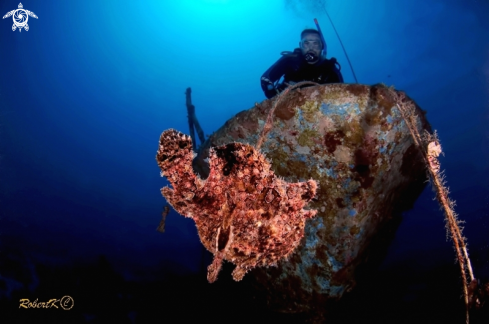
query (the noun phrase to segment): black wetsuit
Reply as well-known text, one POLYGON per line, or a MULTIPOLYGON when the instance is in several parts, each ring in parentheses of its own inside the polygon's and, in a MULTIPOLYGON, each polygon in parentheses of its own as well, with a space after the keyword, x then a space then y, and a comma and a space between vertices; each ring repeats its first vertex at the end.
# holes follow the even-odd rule
POLYGON ((314 64, 310 64, 305 61, 300 49, 296 48, 293 53, 285 54, 262 75, 261 86, 267 98, 271 98, 283 90, 288 86, 285 83, 293 82, 310 81, 321 84, 332 83, 343 83, 343 79, 339 65, 335 58, 328 59, 322 58, 314 64), (269 80, 274 85, 271 90, 270 83, 263 81, 263 77, 269 80), (284 79, 280 85, 276 83, 283 75, 284 79))

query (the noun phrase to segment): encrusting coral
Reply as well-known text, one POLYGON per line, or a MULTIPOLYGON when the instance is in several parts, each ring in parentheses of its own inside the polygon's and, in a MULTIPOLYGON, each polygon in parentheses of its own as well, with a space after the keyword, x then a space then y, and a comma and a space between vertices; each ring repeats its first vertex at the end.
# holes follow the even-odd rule
POLYGON ((237 265, 232 274, 235 281, 241 280, 247 271, 257 266, 270 266, 289 256, 299 244, 304 234, 305 220, 316 215, 316 210, 304 210, 303 208, 316 194, 317 186, 314 180, 296 183, 289 183, 277 177, 271 169, 270 163, 260 152, 250 145, 239 143, 232 143, 211 149, 209 157, 210 174, 205 181, 193 172, 192 161, 194 157, 191 138, 171 128, 161 134, 156 158, 162 175, 168 179, 173 188, 165 187, 160 191, 171 206, 180 214, 193 219, 196 224, 201 241, 208 250, 214 254, 214 260, 208 268, 208 282, 216 281, 223 260, 229 261, 237 265))
MULTIPOLYGON (((214 259, 208 270, 208 281, 215 282, 224 259, 237 265, 232 275, 235 280, 241 280, 248 270, 258 266, 270 266, 288 258, 295 251, 304 235, 305 220, 316 215, 318 211, 302 209, 317 195, 318 183, 312 179, 306 182, 290 183, 276 176, 271 169, 271 163, 259 152, 273 126, 274 111, 292 89, 314 83, 302 82, 284 90, 274 101, 264 126, 254 146, 235 142, 229 143, 229 139, 245 138, 256 131, 232 133, 233 129, 223 130, 226 145, 209 149, 208 161, 210 170, 208 178, 204 180, 194 173, 192 165, 194 155, 190 137, 171 129, 162 133, 156 160, 163 174, 170 182, 173 189, 166 187, 161 190, 166 199, 177 212, 194 220, 201 240, 205 247, 214 254, 214 259)), ((465 241, 461 233, 460 223, 454 210, 455 203, 450 199, 438 158, 442 151, 437 135, 428 131, 420 118, 414 103, 402 93, 385 87, 372 87, 367 93, 377 109, 388 113, 385 118, 367 111, 364 106, 366 134, 360 133, 361 137, 373 136, 371 130, 378 126, 376 136, 383 140, 380 136, 399 125, 395 136, 389 144, 396 144, 403 133, 396 116, 391 110, 393 104, 397 109, 421 155, 439 202, 445 213, 448 232, 454 243, 463 283, 464 300, 467 307, 466 324, 469 320, 469 308, 482 308, 489 293, 488 283, 481 285, 474 276, 465 241), (424 129, 424 135, 419 133, 424 129)), ((333 85, 328 94, 351 92, 357 100, 361 99, 362 87, 345 85, 340 89, 333 85)), ((375 153, 378 147, 366 148, 363 142, 359 157, 365 158, 366 153, 375 153)), ((402 162, 416 157, 409 149, 398 159, 402 162)), ((302 107, 307 105, 308 100, 298 110, 307 121, 310 111, 302 107)), ((284 121, 290 118, 290 111, 281 109, 280 115, 284 121)), ((376 164, 361 159, 354 163, 369 167, 376 164)), ((286 286, 290 286, 287 275, 291 276, 289 268, 285 276, 286 286)), ((320 209, 318 220, 326 220, 320 209)), ((251 119, 241 115, 239 122, 251 119)), ((269 147, 263 150, 268 154, 272 151, 269 147)), ((336 199, 338 207, 344 207, 341 199, 341 206, 336 199)), ((282 287, 279 279, 275 286, 282 287)), ((334 150, 338 144, 335 137, 334 150)), ((308 177, 297 177, 295 181, 308 177)), ((309 102, 316 102, 312 96, 309 102)), ((320 94, 314 91, 311 96, 320 94)), ((349 119, 348 124, 355 123, 349 119)), ((399 169, 404 170, 401 163, 399 169)))
MULTIPOLYGON (((205 176, 209 173, 205 160, 209 157, 207 148, 221 146, 234 141, 252 145, 270 159, 274 173, 291 183, 312 179, 318 183, 317 198, 309 203, 308 208, 317 210, 317 215, 306 222, 304 237, 292 256, 286 261, 279 262, 277 267, 256 267, 251 275, 258 289, 264 291, 269 307, 280 311, 312 314, 326 310, 330 301, 337 300, 353 289, 357 283, 358 273, 364 266, 374 270, 389 245, 400 221, 402 211, 410 209, 426 184, 426 168, 421 155, 416 148, 404 121, 390 96, 388 87, 382 85, 327 84, 301 88, 294 92, 293 87, 286 89, 272 100, 267 100, 237 114, 211 135, 193 161, 193 167, 200 174, 205 176)), ((420 108, 416 106, 419 131, 431 130, 431 126, 420 108)), ((409 97, 407 101, 417 105, 409 97)))

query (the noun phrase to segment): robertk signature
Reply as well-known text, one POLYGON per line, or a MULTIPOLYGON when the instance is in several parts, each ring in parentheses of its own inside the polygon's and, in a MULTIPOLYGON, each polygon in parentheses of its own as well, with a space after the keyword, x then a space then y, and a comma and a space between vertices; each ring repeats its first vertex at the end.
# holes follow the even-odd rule
POLYGON ((70 310, 74 305, 74 301, 72 297, 68 296, 65 296, 60 299, 50 299, 49 301, 45 302, 39 302, 37 297, 32 303, 29 299, 20 299, 20 303, 19 308, 27 308, 25 309, 34 308, 59 308, 58 303, 60 307, 65 310, 70 310))

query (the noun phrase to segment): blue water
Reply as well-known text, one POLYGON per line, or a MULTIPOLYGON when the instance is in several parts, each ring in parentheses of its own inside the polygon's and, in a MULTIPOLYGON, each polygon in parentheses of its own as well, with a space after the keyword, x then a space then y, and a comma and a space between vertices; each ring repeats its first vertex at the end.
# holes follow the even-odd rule
MULTIPOLYGON (((427 118, 439 135, 445 154, 441 161, 456 209, 463 221, 476 277, 489 278, 489 18, 489 2, 472 0, 327 1, 231 0, 128 1, 23 1, 24 8, 35 13, 39 19, 28 17, 29 30, 12 31, 12 17, 0 20, 0 307, 11 314, 11 323, 27 315, 18 311, 18 298, 47 299, 73 294, 75 301, 84 300, 73 312, 72 322, 104 322, 104 307, 89 306, 89 297, 103 291, 114 306, 119 304, 117 284, 106 289, 96 285, 88 292, 83 290, 83 267, 102 267, 124 282, 138 282, 143 288, 174 276, 195 278, 204 288, 185 286, 195 304, 213 305, 204 318, 216 311, 222 295, 206 286, 202 262, 207 263, 193 222, 171 211, 164 234, 156 231, 165 202, 158 190, 168 183, 160 177, 155 158, 160 133, 170 127, 188 133, 184 91, 192 86, 192 99, 205 134, 211 134, 237 113, 265 99, 259 84, 260 75, 281 56, 279 52, 297 47, 302 29, 314 27, 313 18, 318 18, 328 45, 328 57, 337 57, 346 83, 354 83, 353 75, 339 41, 325 13, 327 9, 344 44, 359 82, 370 85, 381 82, 403 90, 427 112, 427 118), (53 281, 55 270, 71 274, 53 281), (191 290, 210 292, 213 298, 196 293, 191 290)), ((445 276, 456 305, 461 294, 452 242, 446 240, 443 216, 428 185, 413 209, 407 212, 377 276, 390 279, 399 285, 394 298, 385 297, 393 291, 381 282, 376 290, 380 302, 374 316, 385 316, 381 307, 389 300, 394 305, 393 322, 398 322, 406 308, 421 314, 429 301, 451 300, 429 283, 445 276)), ((115 311, 119 322, 150 322, 141 314, 143 307, 125 302, 126 310, 115 311)), ((450 312, 450 306, 426 308, 430 315, 419 321, 435 318, 441 312, 450 312)), ((18 7, 17 1, 1 1, 1 16, 18 7)), ((59 314, 37 312, 52 323, 59 314)), ((165 287, 154 284, 165 303, 165 287)))

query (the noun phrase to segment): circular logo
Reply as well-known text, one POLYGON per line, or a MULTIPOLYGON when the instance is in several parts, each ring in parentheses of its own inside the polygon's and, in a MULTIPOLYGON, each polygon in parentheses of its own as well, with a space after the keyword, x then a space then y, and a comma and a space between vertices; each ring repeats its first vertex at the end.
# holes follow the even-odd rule
POLYGON ((60 306, 65 310, 70 310, 74 305, 74 301, 72 297, 68 296, 63 296, 60 301, 60 306))
POLYGON ((28 16, 25 10, 21 9, 17 9, 14 14, 13 17, 15 25, 19 27, 22 27, 26 25, 28 20, 28 16))

